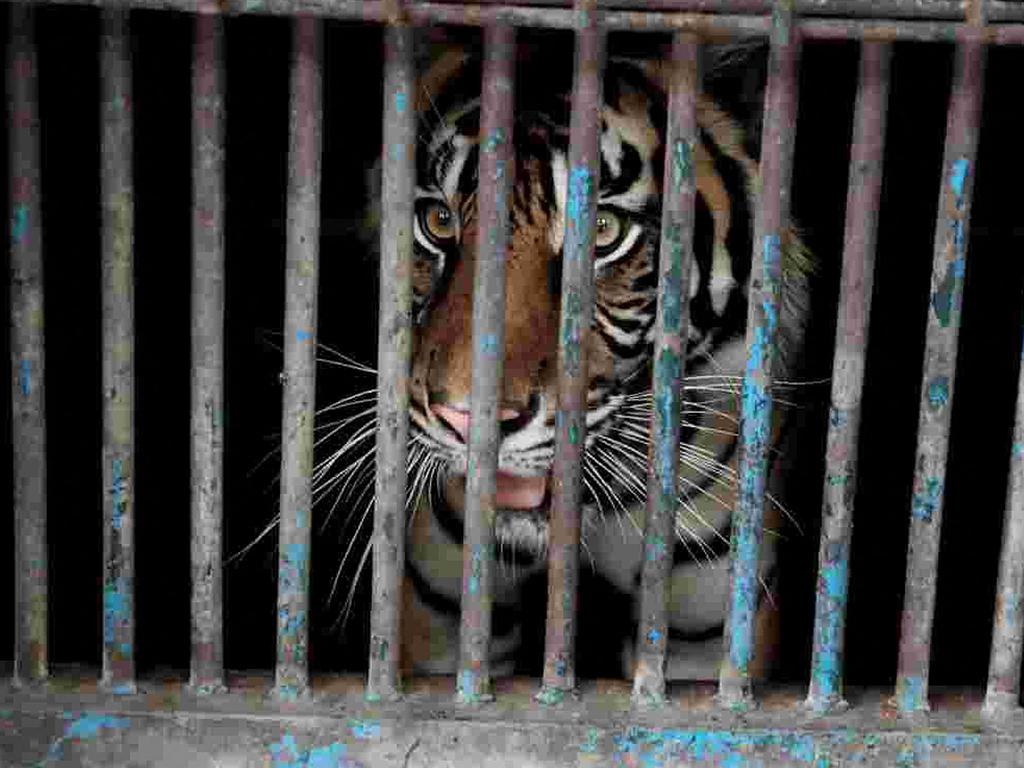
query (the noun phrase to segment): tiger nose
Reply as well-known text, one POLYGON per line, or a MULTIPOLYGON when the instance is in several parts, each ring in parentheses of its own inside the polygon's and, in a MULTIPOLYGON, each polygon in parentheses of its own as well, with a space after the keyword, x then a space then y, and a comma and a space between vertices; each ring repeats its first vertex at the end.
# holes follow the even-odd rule
MULTIPOLYGON (((462 441, 468 443, 470 424, 470 413, 469 409, 446 405, 436 404, 429 406, 433 414, 460 437, 462 441)), ((502 434, 506 434, 507 425, 518 423, 522 417, 522 413, 516 409, 502 408, 499 413, 499 421, 502 434)))

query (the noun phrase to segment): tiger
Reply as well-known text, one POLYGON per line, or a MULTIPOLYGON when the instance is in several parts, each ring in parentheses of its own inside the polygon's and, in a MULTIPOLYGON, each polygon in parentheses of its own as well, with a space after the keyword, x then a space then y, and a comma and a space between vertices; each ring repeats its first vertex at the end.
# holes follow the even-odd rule
MULTIPOLYGON (((653 60, 612 57, 606 62, 601 115, 599 187, 595 227, 593 317, 585 348, 588 370, 581 520, 581 571, 577 673, 587 677, 628 677, 632 672, 642 559, 651 402, 651 365, 656 304, 668 67, 653 60)), ((409 379, 409 511, 401 619, 402 675, 452 675, 457 670, 472 357, 472 286, 479 220, 476 215, 481 112, 481 56, 472 47, 453 45, 424 67, 415 91, 418 126, 413 234, 412 357, 409 379)), ((490 664, 493 675, 536 674, 541 660, 552 465, 554 458, 562 253, 567 192, 571 67, 553 67, 534 51, 518 56, 512 141, 514 168, 506 267, 504 374, 500 386, 500 434, 494 520, 495 551, 490 664)), ((695 146, 695 231, 685 352, 679 486, 670 587, 666 679, 710 680, 718 675, 729 586, 729 536, 736 491, 739 388, 744 368, 747 295, 759 169, 749 131, 713 98, 702 92, 695 103, 700 137, 695 146)), ((807 284, 814 262, 792 226, 782 243, 783 277, 774 376, 783 381, 798 363, 807 313, 807 284)), ((355 474, 369 475, 368 428, 362 429, 363 454, 355 461, 351 440, 330 452, 319 473, 322 486, 356 494, 355 474)), ((759 601, 754 675, 769 669, 778 633, 777 610, 772 600, 759 601)), ((769 535, 759 565, 767 591, 776 567, 776 546, 769 535)), ((769 503, 764 527, 778 527, 781 503, 769 503)))

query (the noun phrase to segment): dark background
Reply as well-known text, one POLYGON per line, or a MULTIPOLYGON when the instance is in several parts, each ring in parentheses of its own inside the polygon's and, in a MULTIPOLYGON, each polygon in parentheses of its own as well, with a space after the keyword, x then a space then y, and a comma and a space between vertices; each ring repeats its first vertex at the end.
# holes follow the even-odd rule
MULTIPOLYGON (((98 12, 83 8, 42 8, 38 17, 43 162, 51 656, 53 663, 100 664, 101 558, 99 247, 98 12)), ((190 16, 136 11, 132 16, 135 124, 137 459, 136 481, 137 659, 140 673, 187 668, 189 656, 189 522, 190 16)), ((847 676, 854 683, 890 684, 895 675, 929 276, 953 48, 948 45, 897 45, 895 50, 861 448, 848 627, 847 676)), ((1024 52, 991 51, 972 221, 941 554, 932 669, 933 683, 984 683, 1021 339, 1024 225, 1019 184, 1024 175, 1015 100, 1024 52)), ((276 443, 280 426, 279 337, 283 315, 284 189, 286 176, 289 25, 277 17, 227 20, 227 206, 226 555, 237 553, 261 532, 276 512, 276 443)), ((366 193, 365 171, 379 148, 382 69, 379 28, 328 22, 325 35, 325 100, 319 341, 366 362, 375 362, 376 263, 356 234, 366 193)), ((803 52, 793 210, 820 262, 805 377, 812 380, 829 376, 858 51, 855 44, 806 44, 803 52)), ((783 542, 784 678, 807 679, 828 385, 804 387, 792 411, 805 430, 785 458, 791 480, 788 506, 803 530, 789 525, 783 542)), ((226 567, 226 664, 231 669, 271 668, 274 662, 276 535, 270 535, 226 567)), ((348 567, 334 601, 327 596, 350 531, 336 514, 314 539, 312 663, 317 670, 359 669, 365 665, 367 620, 361 609, 342 631, 336 624, 353 570, 348 567)), ((13 561, 9 395, 0 400, 0 564, 13 561)), ((317 382, 320 406, 370 384, 366 377, 324 366, 317 382)), ((11 658, 13 645, 13 573, 0 567, 0 659, 11 658)), ((0 339, 0 366, 10 380, 8 337, 0 339)), ((572 37, 550 36, 568 54, 572 37)), ((358 592, 365 601, 368 570, 358 592)))

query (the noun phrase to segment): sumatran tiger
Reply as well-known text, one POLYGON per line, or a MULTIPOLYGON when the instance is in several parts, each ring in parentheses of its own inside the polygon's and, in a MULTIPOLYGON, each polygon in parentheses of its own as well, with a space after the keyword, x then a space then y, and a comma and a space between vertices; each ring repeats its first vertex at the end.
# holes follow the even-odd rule
MULTIPOLYGON (((577 672, 585 676, 629 676, 639 604, 651 398, 651 372, 667 98, 662 66, 612 57, 604 74, 594 275, 593 319, 586 346, 588 376, 577 672)), ((409 518, 401 625, 403 672, 453 675, 457 666, 471 377, 472 282, 476 255, 481 75, 479 56, 464 48, 449 48, 422 72, 416 106, 419 119, 414 219, 413 346, 410 382, 409 518)), ((551 473, 555 441, 557 336, 569 142, 571 67, 547 67, 533 55, 519 56, 513 131, 514 177, 507 256, 504 369, 500 392, 500 440, 496 497, 492 667, 494 674, 536 673, 541 660, 551 473)), ((730 519, 736 496, 738 399, 744 365, 748 278, 759 171, 747 130, 714 100, 702 94, 697 103, 695 231, 680 443, 679 497, 670 591, 668 679, 709 679, 717 677, 728 591, 730 519)), ((371 511, 373 409, 348 419, 357 430, 323 460, 317 477, 321 492, 344 498, 365 518, 371 511)), ((795 233, 783 242, 783 287, 774 373, 777 381, 788 377, 801 349, 809 257, 795 233)), ((767 668, 774 639, 773 602, 763 598, 758 613, 754 671, 767 668)), ((766 536, 760 572, 767 589, 776 565, 773 538, 766 536)), ((779 504, 770 501, 764 526, 778 525, 779 504)), ((339 405, 367 405, 373 393, 339 405)))

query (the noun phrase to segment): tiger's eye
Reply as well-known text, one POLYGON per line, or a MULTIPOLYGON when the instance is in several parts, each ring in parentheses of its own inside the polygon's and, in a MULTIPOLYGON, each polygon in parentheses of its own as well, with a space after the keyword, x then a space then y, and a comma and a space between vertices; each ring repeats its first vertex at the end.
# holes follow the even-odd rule
POLYGON ((445 241, 453 239, 456 234, 456 230, 454 217, 448 207, 442 203, 434 201, 424 206, 421 215, 421 222, 424 232, 434 241, 445 241))
POLYGON ((597 212, 595 246, 600 249, 610 248, 617 244, 623 234, 624 226, 620 217, 610 210, 602 209, 597 212))

